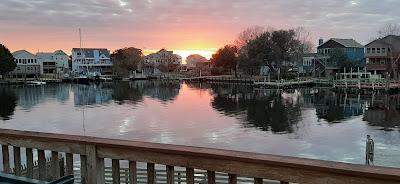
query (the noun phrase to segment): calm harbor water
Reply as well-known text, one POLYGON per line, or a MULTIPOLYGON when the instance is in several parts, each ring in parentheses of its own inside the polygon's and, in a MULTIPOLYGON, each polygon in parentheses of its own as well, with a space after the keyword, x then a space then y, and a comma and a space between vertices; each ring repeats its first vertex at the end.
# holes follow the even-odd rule
POLYGON ((400 167, 400 95, 359 95, 334 93, 330 89, 314 88, 286 90, 260 89, 244 85, 222 84, 190 84, 175 82, 145 81, 125 82, 105 83, 97 85, 53 84, 42 86, 0 86, 0 128, 69 134, 154 142, 227 149, 301 157, 364 164, 366 134, 370 134, 375 141, 375 165, 400 167))

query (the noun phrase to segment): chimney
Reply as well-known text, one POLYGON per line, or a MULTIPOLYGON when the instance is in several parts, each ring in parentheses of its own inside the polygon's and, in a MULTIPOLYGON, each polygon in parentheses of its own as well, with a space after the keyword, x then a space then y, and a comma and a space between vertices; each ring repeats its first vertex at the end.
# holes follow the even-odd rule
POLYGON ((319 41, 319 46, 321 46, 324 42, 323 38, 320 38, 319 41))

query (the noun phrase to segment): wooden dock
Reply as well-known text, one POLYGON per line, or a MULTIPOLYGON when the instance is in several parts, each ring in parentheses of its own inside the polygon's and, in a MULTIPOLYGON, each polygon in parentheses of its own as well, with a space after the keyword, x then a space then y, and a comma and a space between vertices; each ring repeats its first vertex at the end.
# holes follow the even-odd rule
POLYGON ((335 88, 340 89, 348 89, 367 90, 382 90, 387 91, 392 90, 396 90, 400 89, 400 81, 386 80, 336 80, 333 84, 335 88))

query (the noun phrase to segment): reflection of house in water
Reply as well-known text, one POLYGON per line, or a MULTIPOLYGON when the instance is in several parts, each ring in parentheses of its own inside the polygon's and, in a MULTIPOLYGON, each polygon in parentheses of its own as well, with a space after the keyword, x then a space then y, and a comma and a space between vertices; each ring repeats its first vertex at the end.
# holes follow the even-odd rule
POLYGON ((16 88, 15 91, 17 93, 18 99, 18 106, 27 109, 31 108, 36 105, 44 102, 48 99, 56 99, 57 101, 64 102, 69 98, 69 86, 67 85, 48 85, 44 86, 21 86, 16 88))
POLYGON ((75 85, 74 88, 74 104, 78 106, 87 105, 91 105, 108 103, 112 100, 113 90, 113 89, 107 86, 101 84, 99 85, 75 85))
POLYGON ((301 94, 298 100, 302 107, 303 108, 308 109, 315 108, 315 100, 314 95, 318 93, 318 89, 310 88, 304 88, 306 89, 301 89, 301 94))
POLYGON ((285 96, 284 94, 278 90, 272 89, 253 89, 252 87, 241 85, 227 85, 221 88, 221 85, 217 85, 213 88, 214 98, 212 101, 212 107, 218 111, 227 115, 242 119, 245 127, 256 127, 264 131, 271 131, 276 133, 289 132, 293 132, 301 117, 301 111, 300 104, 293 98, 294 92, 293 94, 286 92, 285 96))
POLYGON ((368 122, 370 126, 378 126, 386 128, 391 128, 400 127, 400 95, 385 95, 377 96, 373 95, 375 96, 369 98, 368 101, 368 107, 365 111, 364 115, 363 120, 368 122))
POLYGON ((325 119, 329 122, 339 121, 354 116, 359 116, 363 114, 364 102, 361 100, 359 95, 337 94, 329 90, 320 90, 315 96, 315 106, 318 117, 325 119))
POLYGON ((130 87, 140 90, 144 96, 148 96, 152 98, 158 99, 162 101, 169 101, 174 99, 179 93, 179 91, 181 87, 181 83, 176 81, 135 81, 130 83, 130 87))

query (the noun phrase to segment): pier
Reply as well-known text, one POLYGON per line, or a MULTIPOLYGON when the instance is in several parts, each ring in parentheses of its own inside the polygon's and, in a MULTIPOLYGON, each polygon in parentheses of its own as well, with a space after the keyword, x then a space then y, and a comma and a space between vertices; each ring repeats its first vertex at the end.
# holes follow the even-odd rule
MULTIPOLYGON (((295 183, 312 183, 317 184, 321 183, 384 184, 400 182, 400 169, 384 167, 360 165, 274 155, 207 148, 153 143, 71 135, 22 131, 5 129, 0 129, 0 143, 2 147, 3 172, 10 173, 10 150, 14 157, 13 161, 14 165, 21 165, 21 154, 25 154, 27 158, 27 172, 26 177, 32 177, 34 161, 33 151, 37 151, 39 172, 39 179, 43 180, 49 177, 55 179, 62 177, 60 173, 67 175, 73 175, 73 155, 80 155, 80 183, 95 184, 106 183, 105 176, 106 171, 104 159, 112 159, 111 173, 112 183, 125 183, 134 184, 138 183, 138 162, 145 162, 147 166, 146 173, 147 183, 154 184, 160 181, 156 168, 161 167, 165 168, 166 183, 171 184, 176 182, 176 173, 175 168, 180 167, 185 168, 185 175, 180 177, 184 177, 187 184, 195 184, 195 171, 202 170, 205 182, 209 184, 215 184, 219 175, 223 173, 226 177, 226 182, 230 184, 236 184, 241 177, 252 178, 252 183, 259 184, 266 180, 272 180, 282 184, 295 183), (121 173, 120 160, 127 160, 129 164, 127 179, 121 182, 121 173), (46 169, 45 151, 51 151, 52 160, 50 172, 46 169), (65 154, 65 172, 60 172, 60 165, 58 158, 60 153, 65 154), (21 153, 21 148, 26 148, 25 153, 21 153)), ((21 168, 14 168, 14 175, 22 175, 21 168)))

